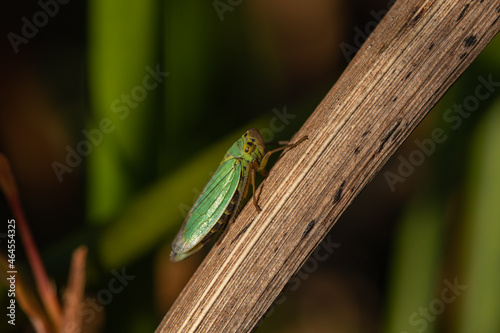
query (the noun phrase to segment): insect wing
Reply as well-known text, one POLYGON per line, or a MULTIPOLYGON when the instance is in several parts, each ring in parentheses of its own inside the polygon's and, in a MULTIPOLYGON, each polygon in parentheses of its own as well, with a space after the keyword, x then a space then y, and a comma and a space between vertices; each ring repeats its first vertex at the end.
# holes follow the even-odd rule
POLYGON ((174 240, 172 247, 173 251, 177 253, 185 253, 197 245, 210 231, 222 215, 233 197, 240 181, 242 169, 241 163, 238 159, 235 158, 222 162, 202 192, 190 211, 180 230, 174 240))

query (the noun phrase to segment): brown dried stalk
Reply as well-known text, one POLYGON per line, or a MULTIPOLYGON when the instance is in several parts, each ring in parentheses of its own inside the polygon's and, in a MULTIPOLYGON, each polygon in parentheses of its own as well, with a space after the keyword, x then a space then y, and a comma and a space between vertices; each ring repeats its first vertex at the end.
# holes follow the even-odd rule
POLYGON ((214 247, 158 327, 158 332, 248 332, 256 325, 290 278, 301 266, 351 202, 401 144, 452 84, 497 33, 500 28, 500 2, 496 1, 401 0, 396 2, 365 43, 341 77, 297 134, 296 139, 308 134, 309 140, 290 151, 277 163, 264 183, 259 201, 263 211, 258 213, 251 204, 245 207, 219 246, 214 247))

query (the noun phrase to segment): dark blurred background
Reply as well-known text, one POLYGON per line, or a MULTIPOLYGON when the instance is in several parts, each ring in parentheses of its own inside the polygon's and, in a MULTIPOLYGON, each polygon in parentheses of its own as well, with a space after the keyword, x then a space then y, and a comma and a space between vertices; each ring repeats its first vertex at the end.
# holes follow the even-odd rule
MULTIPOLYGON (((247 128, 258 127, 269 141, 288 140, 314 110, 348 64, 368 34, 385 13, 391 1, 240 1, 218 0, 195 4, 188 1, 67 1, 44 0, 27 2, 5 1, 1 20, 3 40, 0 44, 0 151, 10 159, 26 214, 50 276, 61 291, 65 288, 72 250, 84 243, 89 249, 84 320, 84 332, 149 332, 155 329, 208 250, 176 265, 168 260, 171 241, 192 204, 229 147, 247 128), (120 271, 131 277, 118 292, 110 290, 110 282, 120 271)), ((497 36, 437 105, 335 225, 323 244, 336 244, 327 258, 314 254, 292 280, 256 332, 500 332, 500 172, 500 40, 497 36), (438 142, 432 139, 434 130, 441 130, 446 138, 438 142)), ((19 310, 15 328, 0 320, 1 332, 32 332, 30 322, 19 310)), ((19 246, 17 264, 27 275, 31 271, 19 246)), ((7 291, 0 284, 0 306, 7 307, 7 291)), ((2 196, 2 221, 12 216, 2 196)), ((4 249, 7 226, 2 222, 0 246, 4 249)))

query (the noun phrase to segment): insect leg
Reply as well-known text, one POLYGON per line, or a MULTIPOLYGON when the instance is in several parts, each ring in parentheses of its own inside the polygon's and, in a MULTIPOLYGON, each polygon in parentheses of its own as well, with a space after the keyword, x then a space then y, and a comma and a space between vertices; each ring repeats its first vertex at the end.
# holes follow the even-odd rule
POLYGON ((269 158, 273 153, 289 148, 293 148, 295 147, 304 141, 309 137, 305 136, 296 142, 292 144, 290 144, 271 150, 264 155, 259 166, 256 170, 261 173, 262 173, 266 166, 269 158))
POLYGON ((252 196, 254 205, 259 212, 262 211, 262 210, 258 204, 256 199, 255 192, 255 179, 256 175, 255 168, 251 168, 250 174, 252 185, 253 191, 252 196))

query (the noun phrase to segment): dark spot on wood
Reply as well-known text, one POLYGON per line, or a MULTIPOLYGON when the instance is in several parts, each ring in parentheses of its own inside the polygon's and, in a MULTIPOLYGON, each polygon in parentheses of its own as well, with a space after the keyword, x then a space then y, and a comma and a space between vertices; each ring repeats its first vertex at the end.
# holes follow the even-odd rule
POLYGON ((378 153, 380 153, 382 150, 384 146, 388 140, 393 134, 396 130, 399 125, 400 125, 400 121, 398 121, 388 133, 381 141, 381 144, 377 152, 378 153))
POLYGON ((477 40, 476 36, 472 35, 468 37, 464 40, 464 43, 465 47, 470 47, 474 45, 475 43, 476 45, 477 40))
POLYGON ((246 232, 249 227, 251 223, 250 223, 246 225, 237 235, 231 242, 231 245, 243 234, 246 232))
POLYGON ((401 132, 403 130, 399 129, 393 134, 392 139, 393 142, 398 136, 401 132))
POLYGON ((414 18, 413 17, 412 24, 416 24, 421 17, 422 17, 423 13, 421 10, 420 12, 418 12, 416 16, 414 18))
POLYGON ((457 21, 457 22, 461 20, 468 10, 469 6, 469 4, 466 4, 463 8, 456 21, 457 21))
POLYGON ((218 253, 219 256, 223 251, 224 251, 225 247, 224 245, 223 249, 222 247, 218 253))
POLYGON ((345 179, 342 184, 341 184, 339 188, 336 192, 334 196, 333 203, 335 204, 339 202, 341 200, 343 189, 345 185, 345 179))
POLYGON ((371 131, 364 131, 366 132, 362 133, 362 137, 364 137, 371 131))
POLYGON ((395 98, 391 101, 394 102, 399 98, 396 96, 397 97, 393 97, 395 98))
POLYGON ((463 53, 459 56, 459 59, 462 59, 466 57, 467 55, 467 53, 465 52, 463 53))
POLYGON ((378 53, 378 55, 380 55, 384 53, 387 49, 389 45, 387 43, 383 45, 382 45, 379 50, 378 53))
POLYGON ((427 11, 430 7, 432 5, 428 3, 421 8, 416 7, 412 12, 413 19, 412 17, 411 21, 408 24, 409 27, 416 25, 416 24, 423 16, 427 11))
POLYGON ((310 232, 314 226, 316 222, 314 221, 316 220, 314 220, 310 221, 307 225, 306 228, 303 233, 302 235, 302 239, 304 239, 310 232))
POLYGON ((431 50, 434 46, 435 45, 432 41, 431 44, 429 46, 428 50, 431 50))
POLYGON ((405 77, 405 80, 409 78, 412 73, 413 72, 409 72, 405 77))
POLYGON ((396 33, 395 39, 397 39, 403 35, 406 31, 408 27, 404 25, 400 25, 400 26, 397 32, 396 33))
POLYGON ((277 246, 274 250, 274 254, 275 253, 278 251, 278 247, 277 246))
POLYGON ((357 146, 354 150, 354 153, 357 154, 360 152, 359 146, 358 148, 357 146))

